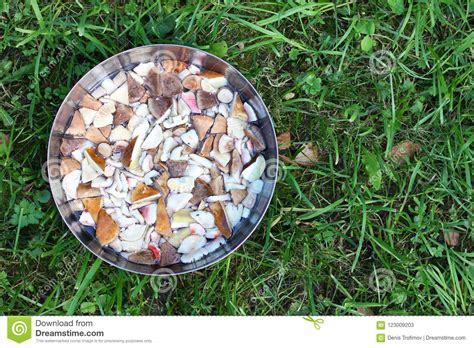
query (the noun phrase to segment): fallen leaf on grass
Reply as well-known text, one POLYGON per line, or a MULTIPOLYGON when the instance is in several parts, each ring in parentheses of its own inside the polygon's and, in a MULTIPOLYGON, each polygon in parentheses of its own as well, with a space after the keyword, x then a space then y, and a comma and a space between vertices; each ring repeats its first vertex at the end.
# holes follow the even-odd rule
POLYGON ((407 162, 407 158, 411 160, 414 156, 420 149, 419 145, 409 140, 406 140, 394 146, 390 152, 389 157, 395 162, 401 165, 407 162))
POLYGON ((289 131, 288 131, 278 135, 277 138, 278 147, 280 150, 284 150, 288 149, 291 145, 291 136, 289 131))
POLYGON ((301 150, 296 157, 294 161, 300 165, 305 166, 312 166, 318 161, 319 157, 318 149, 315 145, 311 143, 306 143, 308 144, 303 145, 301 150))
POLYGON ((459 244, 460 235, 458 232, 450 231, 444 231, 444 239, 447 245, 452 246, 458 246, 459 244))
POLYGON ((374 316, 374 313, 372 309, 365 307, 358 307, 356 311, 362 315, 367 316, 374 316))

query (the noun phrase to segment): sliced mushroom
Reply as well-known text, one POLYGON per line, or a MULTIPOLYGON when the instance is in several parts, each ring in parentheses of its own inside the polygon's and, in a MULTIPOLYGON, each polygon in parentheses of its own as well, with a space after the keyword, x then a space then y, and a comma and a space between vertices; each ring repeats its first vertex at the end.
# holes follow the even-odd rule
POLYGON ((172 103, 172 99, 167 97, 156 97, 154 98, 149 98, 148 101, 148 107, 150 112, 154 117, 158 119, 162 117, 169 108, 171 107, 172 103))
POLYGON ((161 85, 161 89, 163 96, 167 97, 171 97, 182 92, 183 88, 181 82, 177 76, 173 73, 165 73, 160 76, 161 85))
POLYGON ((222 203, 223 202, 215 202, 209 204, 209 208, 212 214, 214 215, 215 223, 219 230, 226 238, 230 238, 232 234, 232 229, 227 217, 226 212, 222 203))
POLYGON ((101 245, 106 245, 110 243, 117 238, 119 232, 119 228, 115 221, 112 218, 104 209, 100 209, 98 216, 97 222, 96 237, 101 245))
POLYGON ((218 104, 218 102, 215 94, 210 93, 203 90, 198 90, 196 93, 197 106, 201 109, 208 109, 213 107, 218 104))
POLYGON ((82 117, 80 113, 81 112, 76 111, 68 128, 65 133, 71 135, 78 137, 76 136, 84 136, 86 132, 85 125, 82 117))
POLYGON ((114 113, 113 123, 114 125, 118 125, 123 123, 129 121, 132 116, 134 113, 132 108, 126 105, 122 104, 118 104, 116 107, 115 114, 114 113))
POLYGON ((213 128, 212 126, 212 128, 210 133, 212 134, 225 133, 223 134, 227 133, 227 121, 225 117, 219 114, 215 117, 213 128))
POLYGON ((156 231, 160 234, 167 237, 172 235, 171 225, 167 211, 164 197, 161 197, 158 201, 157 210, 157 214, 155 226, 156 231))
POLYGON ((140 85, 138 81, 129 73, 127 76, 128 92, 129 102, 132 103, 139 101, 142 98, 146 91, 144 87, 140 85))
POLYGON ((195 116, 191 117, 192 124, 196 131, 198 135, 200 141, 202 141, 204 138, 206 134, 213 124, 215 120, 211 117, 203 115, 197 115, 199 116, 195 116))

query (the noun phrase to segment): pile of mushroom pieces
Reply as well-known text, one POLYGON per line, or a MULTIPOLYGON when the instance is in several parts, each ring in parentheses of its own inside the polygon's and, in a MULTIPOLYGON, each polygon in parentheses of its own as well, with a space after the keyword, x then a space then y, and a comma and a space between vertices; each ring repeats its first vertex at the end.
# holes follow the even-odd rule
POLYGON ((142 62, 129 71, 121 70, 112 78, 107 78, 89 94, 85 95, 72 116, 61 143, 60 173, 66 199, 74 210, 79 212, 79 221, 82 225, 93 227, 98 242, 105 247, 109 247, 135 263, 168 265, 181 262, 188 263, 196 261, 224 245, 239 222, 248 217, 263 186, 262 176, 265 170, 265 160, 261 153, 266 147, 259 127, 254 109, 233 90, 224 75, 175 60, 164 60, 160 62, 142 62))

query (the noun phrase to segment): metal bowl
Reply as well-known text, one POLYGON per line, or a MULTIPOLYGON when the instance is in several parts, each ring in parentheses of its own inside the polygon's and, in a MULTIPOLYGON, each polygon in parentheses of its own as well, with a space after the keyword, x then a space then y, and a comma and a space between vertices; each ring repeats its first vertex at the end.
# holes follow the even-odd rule
POLYGON ((216 263, 237 249, 255 230, 262 219, 270 203, 275 187, 278 169, 278 152, 275 131, 270 115, 261 97, 247 79, 232 66, 223 60, 209 53, 194 48, 178 45, 164 44, 138 47, 123 52, 109 58, 96 66, 77 82, 66 97, 61 105, 53 123, 48 146, 48 156, 47 166, 52 195, 60 213, 64 221, 71 231, 87 249, 103 260, 112 265, 125 270, 147 275, 182 274, 198 270, 216 263), (214 71, 224 74, 233 88, 239 92, 243 100, 248 102, 255 110, 258 119, 257 123, 260 128, 265 139, 267 148, 263 153, 268 165, 264 177, 264 185, 262 193, 258 195, 257 201, 248 218, 240 222, 235 228, 232 236, 225 245, 196 262, 188 264, 176 264, 168 266, 164 269, 158 265, 146 265, 133 263, 119 255, 110 248, 103 248, 94 237, 94 231, 83 227, 78 221, 78 212, 74 210, 74 206, 66 201, 61 184, 59 170, 61 140, 82 97, 93 90, 107 77, 114 77, 121 69, 130 70, 140 63, 150 61, 160 61, 164 59, 174 59, 197 65, 205 69, 214 71))

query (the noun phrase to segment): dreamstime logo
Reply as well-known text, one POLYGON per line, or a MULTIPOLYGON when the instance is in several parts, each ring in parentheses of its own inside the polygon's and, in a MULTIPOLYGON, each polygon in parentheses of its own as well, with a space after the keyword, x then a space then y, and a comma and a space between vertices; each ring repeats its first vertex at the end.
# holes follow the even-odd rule
POLYGON ((384 50, 378 50, 371 55, 369 61, 369 68, 372 73, 378 75, 385 75, 391 72, 394 67, 396 63, 396 60, 394 56, 390 51, 384 50))
POLYGON ((43 180, 47 182, 54 182, 55 180, 59 180, 61 177, 61 172, 60 168, 61 164, 61 160, 59 159, 52 159, 48 161, 46 161, 42 164, 41 173, 43 180), (48 172, 48 166, 50 170, 49 174, 48 172))
POLYGON ((174 63, 174 62, 178 61, 178 60, 176 56, 173 52, 169 51, 165 51, 159 50, 153 56, 152 61, 156 64, 162 64, 163 61, 169 61, 174 63))
POLYGON ((174 291, 177 286, 177 278, 175 272, 168 268, 160 268, 152 273, 152 276, 150 280, 151 286, 154 291, 158 293, 163 294, 174 291))
POLYGON ((13 317, 8 317, 7 322, 8 328, 7 332, 7 336, 9 339, 18 343, 21 343, 31 338, 31 317, 21 316, 11 316, 13 317))
POLYGON ((266 181, 271 181, 275 180, 278 181, 282 181, 286 178, 287 172, 286 166, 280 161, 277 158, 273 159, 274 158, 266 160, 266 165, 265 170, 262 176, 262 179, 266 181))
POLYGON ((369 277, 369 288, 376 292, 382 294, 392 290, 394 288, 396 281, 395 275, 394 275, 393 271, 384 268, 380 268, 373 271, 369 277))

